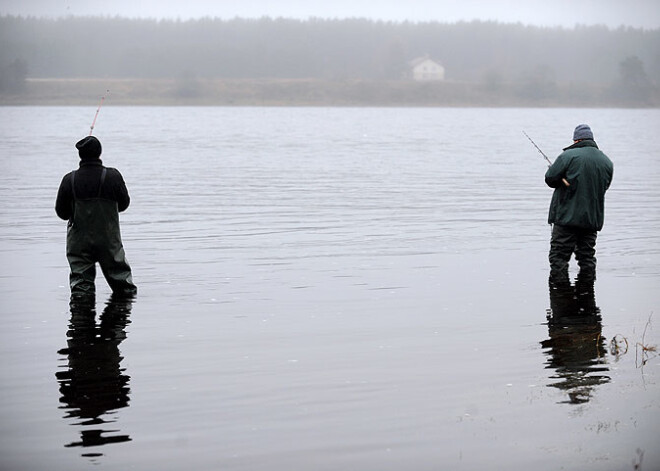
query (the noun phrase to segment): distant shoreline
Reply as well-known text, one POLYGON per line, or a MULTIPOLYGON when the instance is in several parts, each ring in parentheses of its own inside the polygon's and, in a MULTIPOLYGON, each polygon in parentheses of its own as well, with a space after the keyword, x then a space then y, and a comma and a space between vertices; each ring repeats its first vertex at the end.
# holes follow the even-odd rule
POLYGON ((23 89, 16 93, 0 93, 0 106, 86 106, 94 103, 109 90, 107 105, 138 106, 319 106, 340 107, 361 106, 404 107, 574 107, 597 108, 656 108, 660 106, 660 96, 654 95, 642 102, 622 99, 605 86, 593 86, 558 85, 552 93, 544 95, 525 84, 480 84, 448 81, 430 82, 404 81, 288 79, 200 79, 192 78, 170 79, 36 78, 26 79, 23 89))

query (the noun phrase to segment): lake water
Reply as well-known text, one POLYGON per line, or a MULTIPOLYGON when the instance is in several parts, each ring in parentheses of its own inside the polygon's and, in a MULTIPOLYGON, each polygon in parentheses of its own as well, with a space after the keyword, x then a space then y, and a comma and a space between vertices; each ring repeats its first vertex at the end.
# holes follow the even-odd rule
POLYGON ((106 107, 102 109, 94 131, 104 145, 103 162, 122 171, 133 201, 121 218, 124 243, 140 293, 133 304, 108 303, 110 293, 102 276, 97 279, 96 321, 77 310, 70 312, 64 222, 57 219, 52 206, 62 176, 78 165, 74 143, 86 134, 97 107, 0 107, 0 209, 2 403, 0 407, 0 468, 15 470, 54 469, 163 470, 398 470, 479 469, 592 470, 660 469, 660 359, 652 349, 660 342, 657 328, 660 280, 660 110, 554 109, 226 108, 106 107), (598 275, 594 297, 603 321, 557 328, 545 316, 560 311, 561 300, 549 298, 547 255, 550 230, 546 220, 551 191, 544 183, 545 162, 521 132, 525 130, 552 159, 569 143, 575 124, 590 123, 598 143, 615 163, 615 179, 607 196, 605 226, 598 239, 598 275))

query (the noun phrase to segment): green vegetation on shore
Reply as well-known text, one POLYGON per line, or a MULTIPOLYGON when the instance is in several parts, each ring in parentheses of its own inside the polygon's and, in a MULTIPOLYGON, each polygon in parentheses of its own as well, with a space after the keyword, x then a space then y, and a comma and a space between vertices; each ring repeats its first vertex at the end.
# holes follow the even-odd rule
POLYGON ((616 91, 606 87, 579 88, 555 86, 548 94, 536 88, 506 84, 488 85, 453 82, 434 82, 355 80, 330 81, 311 79, 263 79, 257 80, 200 79, 28 79, 19 93, 0 93, 0 105, 91 105, 109 90, 110 94, 106 105, 248 106, 421 106, 544 107, 647 107, 660 105, 660 98, 657 94, 641 102, 619 96, 616 91))

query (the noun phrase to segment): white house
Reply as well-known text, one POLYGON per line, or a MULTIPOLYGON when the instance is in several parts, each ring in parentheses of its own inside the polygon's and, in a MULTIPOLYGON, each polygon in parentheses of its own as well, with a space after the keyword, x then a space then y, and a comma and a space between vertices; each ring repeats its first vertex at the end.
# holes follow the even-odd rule
POLYGON ((415 59, 409 62, 409 72, 413 80, 418 81, 439 81, 444 80, 445 74, 445 69, 441 64, 433 60, 427 55, 415 59))

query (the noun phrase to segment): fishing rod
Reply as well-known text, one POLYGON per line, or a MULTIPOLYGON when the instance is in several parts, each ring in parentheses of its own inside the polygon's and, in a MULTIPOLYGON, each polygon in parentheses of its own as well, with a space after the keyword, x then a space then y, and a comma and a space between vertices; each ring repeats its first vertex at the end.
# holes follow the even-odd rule
POLYGON ((107 95, 108 93, 109 95, 109 90, 106 90, 106 94, 101 97, 101 100, 97 109, 92 123, 90 127, 90 131, 89 135, 91 136, 93 132, 97 118, 99 114, 101 108, 107 95))
MULTIPOLYGON (((523 133, 527 138, 534 146, 548 163, 549 168, 552 164, 552 162, 548 157, 537 145, 525 131, 523 129, 523 133)), ((561 178, 566 187, 570 186, 569 182, 564 178, 561 178)))

